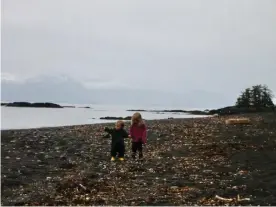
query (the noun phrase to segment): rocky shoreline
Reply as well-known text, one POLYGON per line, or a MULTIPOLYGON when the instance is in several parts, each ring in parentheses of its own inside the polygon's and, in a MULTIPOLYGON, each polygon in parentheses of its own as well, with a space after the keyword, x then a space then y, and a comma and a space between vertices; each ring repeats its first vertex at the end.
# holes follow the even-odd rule
POLYGON ((207 109, 203 111, 197 110, 183 110, 179 109, 169 110, 154 110, 134 109, 130 109, 126 111, 141 112, 146 112, 165 113, 186 113, 194 115, 234 115, 252 113, 269 112, 273 112, 275 111, 275 107, 271 108, 258 108, 250 107, 252 108, 244 107, 229 106, 221 108, 209 110, 207 109))
MULTIPOLYGON (((141 162, 130 160, 130 143, 126 141, 127 154, 125 162, 110 163, 110 138, 104 138, 103 126, 113 126, 113 124, 101 124, 37 129, 11 130, 2 131, 1 156, 1 163, 2 205, 196 205, 276 205, 276 117, 274 113, 251 113, 243 116, 250 118, 251 125, 225 125, 225 119, 236 116, 230 116, 188 119, 159 120, 147 121, 149 132, 148 143, 145 149, 145 160, 141 162)), ((129 123, 125 122, 127 129, 129 123)))

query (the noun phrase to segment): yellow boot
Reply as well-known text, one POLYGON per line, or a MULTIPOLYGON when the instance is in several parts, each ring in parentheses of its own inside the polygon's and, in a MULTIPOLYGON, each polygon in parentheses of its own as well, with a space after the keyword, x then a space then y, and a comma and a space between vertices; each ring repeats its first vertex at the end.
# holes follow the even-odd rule
POLYGON ((111 157, 111 161, 115 161, 115 157, 111 157))
POLYGON ((124 158, 119 158, 120 161, 124 161, 124 158))

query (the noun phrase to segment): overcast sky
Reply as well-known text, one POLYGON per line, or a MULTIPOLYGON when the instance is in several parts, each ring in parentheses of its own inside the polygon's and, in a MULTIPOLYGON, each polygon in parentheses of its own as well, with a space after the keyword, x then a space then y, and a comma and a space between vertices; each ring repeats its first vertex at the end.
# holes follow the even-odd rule
MULTIPOLYGON (((9 96, 11 87, 20 86, 16 91, 22 95, 20 88, 26 88, 36 80, 36 84, 53 85, 52 81, 45 81, 45 77, 50 77, 64 86, 78 85, 79 90, 103 91, 121 89, 122 93, 115 96, 121 101, 125 91, 154 91, 161 96, 158 101, 162 104, 162 100, 183 96, 178 101, 185 105, 189 99, 189 107, 204 100, 212 105, 222 105, 229 104, 239 93, 243 89, 254 84, 267 84, 276 94, 276 0, 270 0, 161 0, 7 0, 2 0, 2 70, 1 79, 5 84, 1 91, 6 90, 4 99, 16 99, 9 96), (214 98, 214 94, 222 99, 219 104, 214 98), (167 91, 166 97, 161 97, 167 91), (207 95, 202 99, 202 94, 207 95)), ((65 101, 79 103, 78 97, 82 92, 75 89, 65 101)), ((42 93, 51 98, 52 91, 45 86, 42 93)), ((28 99, 48 101, 32 93, 28 99)), ((137 102, 151 99, 151 93, 144 92, 144 100, 134 100, 137 102)), ((55 101, 54 95, 51 100, 55 101)), ((200 104, 205 107, 204 103, 200 104)))

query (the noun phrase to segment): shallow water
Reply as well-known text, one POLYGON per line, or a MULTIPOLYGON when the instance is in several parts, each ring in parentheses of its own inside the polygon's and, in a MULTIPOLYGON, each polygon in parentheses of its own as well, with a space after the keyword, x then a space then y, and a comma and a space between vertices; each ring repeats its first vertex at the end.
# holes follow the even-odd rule
MULTIPOLYGON (((1 106, 1 129, 19 129, 32 128, 47 127, 64 126, 73 125, 92 124, 97 123, 114 122, 111 120, 100 120, 100 117, 110 116, 121 117, 131 116, 134 113, 125 110, 132 109, 139 109, 139 107, 116 106, 94 105, 88 105, 93 108, 64 108, 60 109, 50 108, 33 108, 11 107, 5 107, 1 106)), ((163 113, 141 112, 144 119, 152 120, 155 119, 166 119, 170 117, 177 118, 182 118, 203 117, 181 113, 163 113)), ((164 108, 160 107, 156 108, 150 108, 140 107, 140 109, 171 109, 169 108, 164 108)), ((86 105, 77 105, 77 107, 84 106, 88 106, 86 105)), ((62 104, 65 105, 69 104, 62 104)))

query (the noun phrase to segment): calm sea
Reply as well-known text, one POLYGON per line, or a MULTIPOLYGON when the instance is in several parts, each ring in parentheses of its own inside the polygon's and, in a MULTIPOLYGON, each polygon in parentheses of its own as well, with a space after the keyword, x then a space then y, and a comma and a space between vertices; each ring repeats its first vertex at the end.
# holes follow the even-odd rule
MULTIPOLYGON (((51 127, 60 126, 77 125, 88 124, 114 122, 109 120, 100 120, 100 117, 110 116, 119 117, 123 117, 130 116, 135 112, 128 112, 127 109, 143 109, 150 110, 172 109, 174 108, 150 107, 138 107, 118 106, 96 105, 73 105, 77 108, 64 108, 59 109, 45 108, 37 108, 7 107, 1 106, 1 129, 24 129, 28 128, 51 127), (78 108, 83 106, 89 106, 92 108, 78 108)), ((161 119, 166 119, 170 117, 177 118, 184 118, 201 117, 182 113, 165 113, 145 112, 141 112, 143 118, 148 120, 161 119)), ((68 104, 61 104, 64 106, 71 106, 68 104)))

